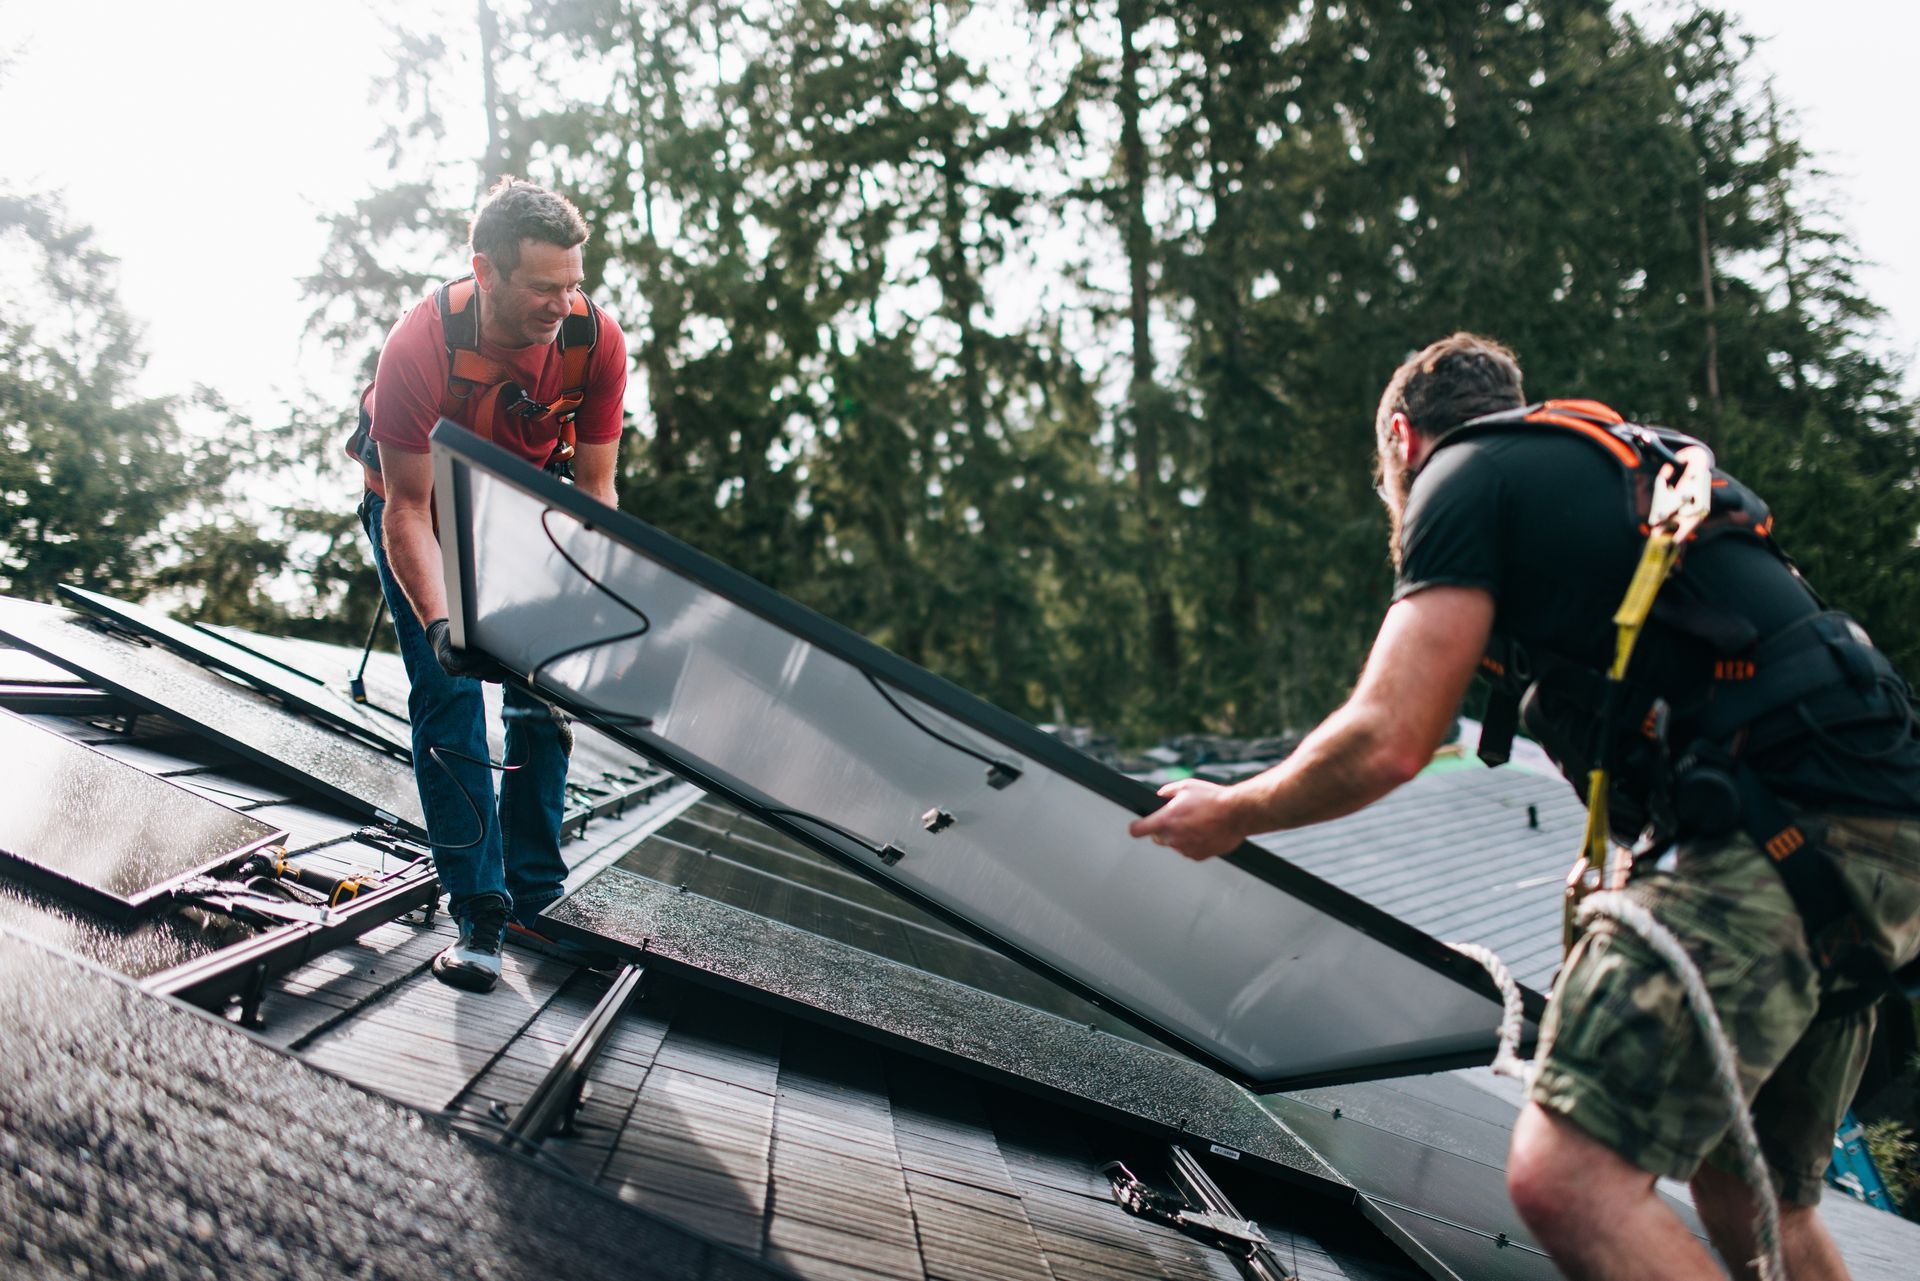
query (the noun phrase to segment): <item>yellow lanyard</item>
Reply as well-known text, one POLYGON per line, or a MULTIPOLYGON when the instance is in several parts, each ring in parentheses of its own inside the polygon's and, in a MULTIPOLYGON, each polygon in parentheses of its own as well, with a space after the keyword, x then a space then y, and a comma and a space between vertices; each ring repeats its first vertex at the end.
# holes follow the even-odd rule
MULTIPOLYGON (((1614 657, 1607 676, 1607 707, 1616 708, 1636 644, 1657 596, 1679 560, 1682 549, 1709 512, 1711 504, 1711 458, 1704 450, 1690 446, 1678 452, 1682 468, 1676 478, 1672 464, 1664 466, 1656 480, 1648 521, 1649 535, 1628 589, 1613 618, 1617 631, 1614 657)), ((1570 951, 1575 939, 1574 918, 1585 896, 1604 885, 1611 841, 1608 814, 1609 775, 1604 758, 1610 744, 1612 725, 1603 725, 1595 767, 1590 772, 1587 792, 1588 816, 1582 851, 1569 873, 1564 899, 1563 946, 1570 951)))

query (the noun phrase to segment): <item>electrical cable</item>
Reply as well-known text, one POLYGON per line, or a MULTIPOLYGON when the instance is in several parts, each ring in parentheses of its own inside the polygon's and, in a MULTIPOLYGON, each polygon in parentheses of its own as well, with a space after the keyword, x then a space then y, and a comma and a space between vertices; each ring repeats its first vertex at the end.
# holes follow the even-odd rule
POLYGON ((474 848, 485 841, 489 823, 471 793, 444 757, 450 757, 486 767, 490 770, 503 773, 517 772, 525 766, 525 762, 518 765, 492 761, 490 757, 476 757, 448 748, 430 744, 426 753, 447 775, 468 805, 480 832, 473 840, 461 844, 451 845, 435 841, 433 845, 438 852, 457 852, 474 848))
MULTIPOLYGON (((646 636, 652 629, 652 620, 646 612, 602 581, 569 553, 551 527, 550 519, 559 509, 545 507, 540 516, 541 529, 553 550, 575 574, 641 622, 639 627, 610 636, 598 637, 561 648, 534 663, 524 678, 529 689, 538 694, 545 669, 571 656, 646 636)), ((918 719, 895 699, 872 673, 861 668, 861 674, 888 705, 911 724, 935 740, 988 766, 988 781, 997 788, 1006 786, 1022 775, 1019 768, 951 738, 918 719)), ((890 866, 904 853, 892 844, 880 845, 830 821, 805 811, 770 806, 764 812, 805 821, 850 841, 890 866)), ((571 712, 592 725, 610 727, 651 727, 654 718, 615 712, 584 701, 577 692, 569 694, 571 712)), ((441 848, 455 850, 469 848, 485 838, 484 820, 463 785, 460 789, 482 826, 481 837, 466 845, 441 848)), ((446 749, 430 748, 429 753, 452 778, 454 774, 438 754, 446 749)), ((482 762, 496 769, 519 769, 489 762, 482 762)), ((592 529, 589 523, 582 521, 581 528, 592 529)))
POLYGON ((881 681, 863 668, 861 674, 879 695, 902 717, 931 738, 988 766, 990 781, 996 778, 1005 779, 994 786, 1002 787, 1018 778, 1021 772, 1016 766, 988 755, 943 734, 916 718, 889 693, 881 681))
POLYGON ((857 845, 889 865, 896 863, 903 852, 893 845, 880 846, 830 821, 805 811, 779 807, 758 807, 765 813, 798 819, 813 824, 857 845))
MULTIPOLYGON (((563 648, 535 663, 525 678, 529 687, 538 691, 542 672, 553 664, 573 655, 644 636, 653 628, 648 614, 603 582, 571 556, 552 530, 549 519, 558 510, 549 506, 541 511, 541 529, 554 550, 577 575, 640 621, 640 627, 608 637, 597 638, 563 648)), ((870 672, 861 668, 861 675, 896 713, 933 739, 987 766, 989 783, 997 789, 1009 785, 1023 774, 1019 767, 962 743, 926 724, 895 699, 882 682, 870 672)), ((591 723, 612 727, 651 727, 654 718, 619 713, 584 703, 584 710, 591 723)), ((839 833, 884 857, 880 849, 847 832, 839 833)), ((819 822, 814 816, 796 812, 796 816, 819 822)), ((586 522, 580 522, 585 530, 593 527, 586 522)))
MULTIPOLYGON (((572 645, 550 654, 533 665, 525 678, 529 687, 538 690, 542 672, 555 663, 580 653, 644 636, 652 630, 651 618, 645 612, 601 581, 571 556, 551 529, 549 519, 558 509, 543 508, 540 519, 542 530, 553 549, 571 569, 595 589, 640 620, 641 626, 633 630, 572 645)), ((587 704, 598 724, 613 727, 623 726, 645 728, 653 723, 653 718, 614 712, 587 704)), ((591 530, 592 526, 582 522, 582 528, 591 530)))

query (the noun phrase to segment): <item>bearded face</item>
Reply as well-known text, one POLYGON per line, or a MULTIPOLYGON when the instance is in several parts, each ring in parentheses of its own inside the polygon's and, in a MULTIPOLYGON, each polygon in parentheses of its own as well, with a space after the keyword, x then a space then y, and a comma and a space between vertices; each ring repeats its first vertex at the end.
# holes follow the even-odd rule
POLYGON ((1395 570, 1401 568, 1403 519, 1413 473, 1413 469, 1397 439, 1390 437, 1379 446, 1376 463, 1376 490, 1388 512, 1390 525, 1389 555, 1395 570))

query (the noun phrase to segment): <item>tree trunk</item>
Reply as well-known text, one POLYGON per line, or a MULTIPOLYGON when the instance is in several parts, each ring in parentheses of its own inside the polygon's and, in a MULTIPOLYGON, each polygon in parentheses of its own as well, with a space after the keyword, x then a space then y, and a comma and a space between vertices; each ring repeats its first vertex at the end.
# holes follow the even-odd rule
POLYGON ((1707 195, 1703 181, 1697 208, 1696 232, 1701 274, 1702 301, 1705 318, 1705 380, 1709 408, 1717 431, 1722 418, 1723 407, 1719 374, 1719 340, 1716 315, 1716 296, 1713 279, 1713 264, 1707 216, 1707 195))
POLYGON ((500 40, 499 24, 488 0, 476 0, 476 13, 480 44, 480 65, 482 77, 483 103, 486 119, 486 147, 482 163, 483 175, 482 190, 492 187, 507 171, 509 164, 505 134, 505 106, 499 95, 495 72, 500 40))
POLYGON ((1147 554, 1141 558, 1148 627, 1149 659, 1158 690, 1175 690, 1180 669, 1179 639, 1167 577, 1171 559, 1161 554, 1167 534, 1161 468, 1162 447, 1160 406, 1154 392, 1155 374, 1150 322, 1152 236, 1145 209, 1148 160, 1140 126, 1141 106, 1139 88, 1141 57, 1137 42, 1141 0, 1120 0, 1121 72, 1116 95, 1120 114, 1123 183, 1123 241, 1129 269, 1129 315, 1131 346, 1131 378, 1129 392, 1139 499, 1147 536, 1147 554))

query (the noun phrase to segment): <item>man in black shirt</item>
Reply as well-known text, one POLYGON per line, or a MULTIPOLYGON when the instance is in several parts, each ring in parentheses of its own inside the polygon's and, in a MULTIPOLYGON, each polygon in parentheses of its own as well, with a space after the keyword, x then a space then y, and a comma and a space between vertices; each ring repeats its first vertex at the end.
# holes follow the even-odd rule
MULTIPOLYGON (((1229 851, 1247 836, 1325 821, 1364 807, 1418 774, 1443 740, 1484 654, 1532 655, 1530 724, 1581 788, 1599 720, 1592 689, 1613 658, 1613 620, 1647 539, 1629 460, 1638 456, 1610 430, 1619 417, 1595 402, 1554 402, 1527 413, 1513 354, 1487 339, 1456 333, 1408 359, 1389 382, 1376 421, 1381 493, 1389 511, 1398 584, 1354 694, 1281 765, 1230 788, 1188 779, 1161 789, 1168 803, 1131 829, 1199 860, 1229 851)), ((1751 520, 1733 536, 1697 537, 1664 590, 1631 667, 1634 727, 1665 725, 1664 742, 1742 753, 1736 770, 1819 834, 1818 855, 1836 867, 1850 935, 1883 975, 1920 953, 1920 751, 1903 686, 1853 624, 1830 613, 1764 537, 1771 520, 1751 520), (1716 689, 1715 680, 1777 669, 1801 674, 1783 703, 1716 689)), ((1719 1268, 1653 1192, 1656 1175, 1691 1179, 1699 1212, 1720 1252, 1739 1269, 1755 1256, 1751 1196, 1723 1139, 1731 1123, 1670 971, 1635 936, 1597 922, 1563 966, 1542 1031, 1540 1066, 1514 1134, 1507 1174, 1517 1208, 1572 1277, 1719 1278, 1719 1268)), ((1782 1206, 1782 1243, 1795 1281, 1848 1275, 1814 1212, 1835 1126, 1858 1081, 1873 1020, 1869 1000, 1832 1014, 1848 983, 1815 961, 1797 901, 1753 839, 1731 819, 1674 818, 1672 756, 1663 755, 1609 794, 1635 835, 1643 824, 1677 847, 1672 868, 1637 877, 1628 892, 1680 937, 1702 970, 1732 1041, 1782 1206)))

